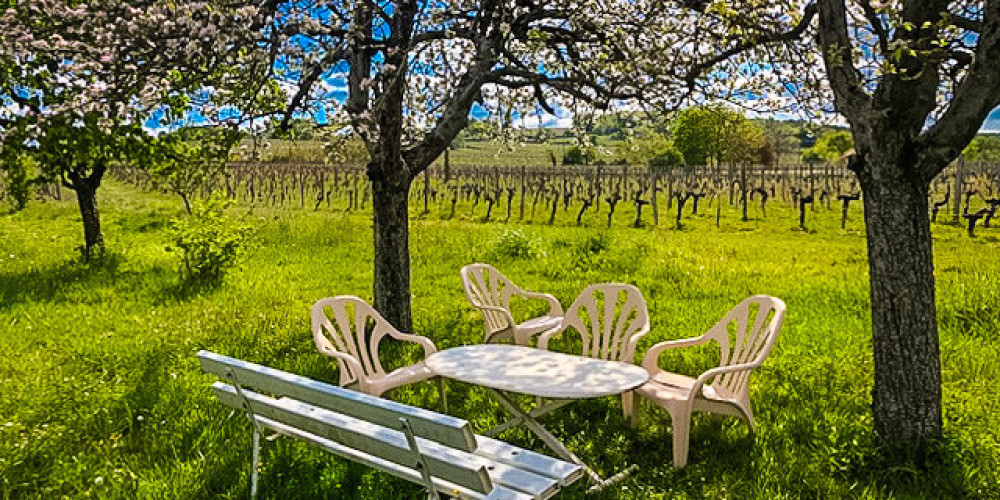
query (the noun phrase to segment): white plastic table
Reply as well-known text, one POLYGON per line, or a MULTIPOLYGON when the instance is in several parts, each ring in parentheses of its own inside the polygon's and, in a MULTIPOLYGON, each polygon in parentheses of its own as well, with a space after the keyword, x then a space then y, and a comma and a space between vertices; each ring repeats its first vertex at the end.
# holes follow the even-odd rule
POLYGON ((446 349, 433 354, 425 359, 426 366, 440 376, 487 388, 515 418, 490 432, 494 434, 515 425, 524 424, 561 457, 583 466, 594 483, 593 489, 600 489, 620 479, 634 470, 634 466, 608 479, 603 479, 569 450, 537 421, 536 417, 576 400, 616 395, 639 387, 649 379, 648 371, 638 366, 616 361, 610 361, 566 354, 522 346, 498 344, 483 344, 446 349), (524 410, 505 393, 516 393, 556 400, 531 411, 524 410))

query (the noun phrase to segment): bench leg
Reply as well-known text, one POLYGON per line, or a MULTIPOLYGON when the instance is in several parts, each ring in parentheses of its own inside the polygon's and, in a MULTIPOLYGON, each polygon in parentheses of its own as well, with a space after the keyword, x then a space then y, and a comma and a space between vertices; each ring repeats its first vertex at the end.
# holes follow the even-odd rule
POLYGON ((253 425, 253 444, 251 470, 251 499, 255 500, 258 492, 258 469, 260 445, 260 431, 258 425, 253 425))

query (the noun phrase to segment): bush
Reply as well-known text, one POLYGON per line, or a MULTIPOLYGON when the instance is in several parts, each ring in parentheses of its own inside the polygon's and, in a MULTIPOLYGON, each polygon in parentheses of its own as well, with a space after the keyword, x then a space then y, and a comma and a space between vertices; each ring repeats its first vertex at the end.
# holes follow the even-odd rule
POLYGON ((33 182, 32 175, 33 166, 32 161, 22 156, 16 156, 12 159, 9 159, 6 163, 6 190, 11 199, 11 202, 15 211, 19 211, 25 208, 31 197, 33 191, 32 186, 33 182))
POLYGON ((242 220, 229 217, 225 212, 233 201, 220 197, 214 197, 203 202, 194 202, 190 217, 174 219, 171 224, 172 230, 173 247, 167 247, 168 251, 178 249, 183 266, 182 272, 184 280, 189 283, 212 284, 220 282, 229 268, 233 267, 244 253, 252 235, 253 228, 242 220))
POLYGON ((578 146, 574 146, 567 150, 563 157, 562 161, 564 165, 580 165, 592 163, 596 158, 596 154, 592 148, 582 148, 578 146))
POLYGON ((660 152, 649 160, 649 166, 653 169, 660 172, 668 172, 673 169, 684 165, 685 163, 683 154, 671 144, 669 147, 660 152))
POLYGON ((523 258, 535 258, 543 255, 537 243, 529 238, 520 230, 504 230, 496 239, 493 243, 492 253, 495 258, 510 258, 514 259, 523 258))
POLYGON ((586 270, 603 267, 606 260, 606 255, 604 255, 611 246, 611 238, 607 233, 601 232, 594 234, 589 234, 574 244, 572 248, 572 261, 573 267, 579 270, 586 270))

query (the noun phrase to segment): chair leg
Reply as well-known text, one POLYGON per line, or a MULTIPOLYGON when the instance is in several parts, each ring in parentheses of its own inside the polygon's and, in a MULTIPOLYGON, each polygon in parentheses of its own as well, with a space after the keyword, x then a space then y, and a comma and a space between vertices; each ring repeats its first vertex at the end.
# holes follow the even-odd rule
POLYGON ((687 462, 690 435, 691 411, 689 410, 678 409, 670 411, 673 434, 673 463, 676 468, 684 467, 687 462))
POLYGON ((443 377, 437 377, 437 383, 439 394, 440 402, 442 413, 448 414, 448 405, 447 401, 445 381, 443 377))
POLYGON ((251 499, 254 500, 257 498, 258 488, 258 478, 259 474, 258 469, 260 446, 260 432, 257 425, 253 426, 252 453, 251 474, 251 499))
POLYGON ((637 426, 637 417, 635 413, 635 396, 634 391, 627 391, 621 395, 622 399, 623 417, 629 420, 633 426, 637 426))

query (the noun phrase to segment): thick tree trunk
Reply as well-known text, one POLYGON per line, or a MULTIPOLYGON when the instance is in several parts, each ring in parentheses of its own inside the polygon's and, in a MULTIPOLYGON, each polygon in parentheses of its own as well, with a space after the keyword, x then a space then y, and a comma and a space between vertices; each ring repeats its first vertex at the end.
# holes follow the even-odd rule
POLYGON ((398 179, 372 181, 373 192, 374 276, 374 307, 393 325, 402 331, 412 332, 410 290, 410 270, 408 224, 408 196, 410 181, 403 172, 395 175, 398 179))
POLYGON ((84 231, 85 244, 83 248, 83 253, 84 257, 88 258, 103 252, 104 248, 104 241, 101 228, 96 196, 96 187, 92 187, 86 182, 81 182, 74 188, 76 193, 81 215, 84 231))
POLYGON ((942 436, 942 422, 940 361, 936 318, 932 244, 927 204, 929 184, 888 161, 883 164, 870 165, 860 177, 863 188, 869 259, 873 330, 874 380, 872 409, 876 434, 881 445, 897 450, 922 450, 929 441, 942 436))

